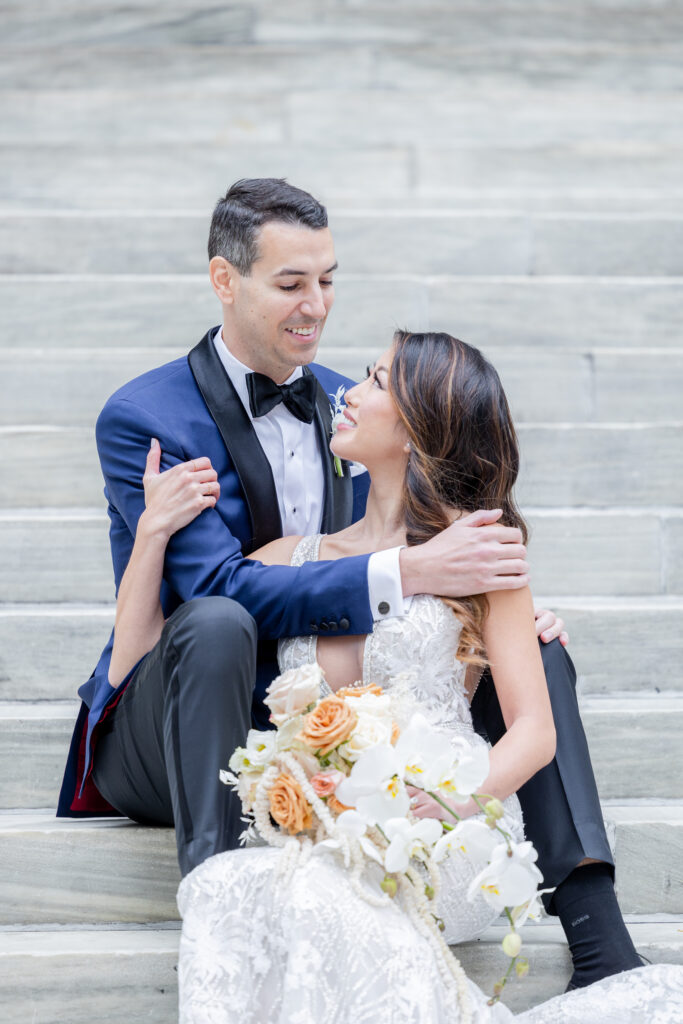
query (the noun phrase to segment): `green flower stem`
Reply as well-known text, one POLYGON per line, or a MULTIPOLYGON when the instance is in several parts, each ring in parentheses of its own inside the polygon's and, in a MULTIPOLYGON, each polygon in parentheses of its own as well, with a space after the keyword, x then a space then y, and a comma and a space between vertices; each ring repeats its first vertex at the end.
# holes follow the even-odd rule
POLYGON ((450 814, 454 818, 458 821, 462 820, 460 816, 443 800, 435 793, 431 791, 427 791, 423 790, 423 792, 426 792, 450 814))
MULTIPOLYGON (((472 798, 482 813, 486 814, 485 808, 481 801, 481 797, 486 800, 493 799, 492 795, 486 794, 472 794, 472 798)), ((497 824, 493 827, 504 837, 509 853, 511 850, 511 838, 509 833, 507 832, 497 824)))
POLYGON ((334 456, 334 460, 335 472, 338 478, 343 478, 343 469, 340 458, 338 456, 334 456))

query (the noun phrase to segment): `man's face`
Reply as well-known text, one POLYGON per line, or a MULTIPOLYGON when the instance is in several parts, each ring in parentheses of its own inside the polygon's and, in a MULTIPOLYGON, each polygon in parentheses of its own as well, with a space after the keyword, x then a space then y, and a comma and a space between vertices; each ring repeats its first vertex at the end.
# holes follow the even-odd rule
POLYGON ((315 229, 278 222, 269 222, 260 229, 258 240, 259 257, 254 263, 248 278, 234 271, 231 277, 230 301, 224 304, 224 340, 234 355, 253 370, 264 373, 280 384, 289 377, 296 366, 309 363, 315 358, 323 327, 334 300, 333 274, 336 262, 330 228, 315 229))

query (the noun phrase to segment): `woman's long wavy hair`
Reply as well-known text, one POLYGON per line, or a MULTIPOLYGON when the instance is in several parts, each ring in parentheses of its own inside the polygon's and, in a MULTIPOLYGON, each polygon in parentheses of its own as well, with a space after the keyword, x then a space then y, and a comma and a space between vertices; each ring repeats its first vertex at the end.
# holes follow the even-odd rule
MULTIPOLYGON (((453 522, 454 513, 465 514, 481 509, 502 508, 501 524, 520 528, 525 544, 529 533, 512 494, 520 466, 517 439, 505 393, 496 370, 477 349, 445 333, 414 333, 398 330, 394 336, 394 355, 390 369, 389 388, 410 441, 410 452, 405 476, 403 501, 408 545, 425 542, 453 522)), ((458 659, 479 666, 487 664, 482 630, 488 607, 485 594, 466 598, 446 600, 463 624, 458 653, 458 659)))

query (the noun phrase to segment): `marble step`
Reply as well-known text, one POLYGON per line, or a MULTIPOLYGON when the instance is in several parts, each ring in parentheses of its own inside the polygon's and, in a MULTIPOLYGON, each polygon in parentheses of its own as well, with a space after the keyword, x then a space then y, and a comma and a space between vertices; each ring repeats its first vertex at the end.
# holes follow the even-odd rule
MULTIPOLYGON (((630 695, 683 694, 683 629, 683 598, 565 598, 536 594, 537 605, 554 609, 565 621, 570 635, 570 653, 577 668, 579 693, 584 696, 610 695, 616 692, 630 695)), ((86 680, 108 638, 115 617, 111 605, 28 604, 0 605, 0 699, 8 701, 75 700, 77 688, 86 680)))
MULTIPOLYGON (((468 201, 462 209, 414 209, 411 197, 397 198, 393 209, 381 210, 374 207, 357 212, 363 201, 366 176, 386 184, 382 191, 389 197, 403 175, 401 150, 383 153, 380 169, 366 158, 357 166, 344 148, 339 150, 338 161, 350 187, 355 179, 362 188, 351 209, 330 208, 330 217, 340 267, 365 275, 412 272, 421 275, 495 275, 645 277, 679 276, 683 274, 683 216, 676 213, 529 213, 491 210, 468 201)), ((216 199, 236 176, 217 152, 212 165, 203 151, 182 147, 162 153, 158 146, 154 151, 134 149, 112 161, 106 151, 93 150, 76 165, 69 181, 58 176, 59 154, 51 151, 49 163, 55 173, 33 183, 26 207, 18 208, 16 194, 0 218, 0 274, 103 273, 128 274, 205 273, 205 248, 211 209, 216 199), (42 208, 47 202, 46 188, 61 189, 63 208, 42 208), (167 171, 159 182, 159 164, 167 171)), ((291 149, 280 163, 269 146, 263 149, 263 162, 250 162, 250 173, 284 175, 327 198, 330 159, 321 153, 313 171, 307 159, 304 176, 296 174, 291 149)), ((73 147, 64 147, 64 160, 74 162, 73 147)), ((48 165, 38 159, 28 161, 28 167, 48 165)))
MULTIPOLYGON (((580 703, 601 799, 648 798, 683 799, 683 754, 679 740, 683 727, 683 695, 634 696, 616 693, 608 697, 584 697, 580 703)), ((78 705, 72 701, 39 703, 23 701, 0 703, 0 808, 42 808, 56 804, 78 705)))
MULTIPOLYGON (((627 596, 683 595, 683 511, 677 507, 586 509, 525 509, 532 530, 529 553, 532 589, 537 593, 551 593, 558 597, 617 595, 627 596)), ((0 585, 0 602, 59 602, 100 603, 114 600, 108 541, 108 520, 100 510, 0 512, 0 564, 4 565, 0 585)))
POLYGON ((324 0, 316 5, 316 18, 311 17, 310 0, 290 0, 286 15, 274 0, 232 5, 216 12, 213 7, 178 1, 162 5, 152 0, 123 7, 112 4, 99 5, 96 11, 84 0, 72 0, 65 4, 52 0, 41 4, 41 19, 33 17, 34 3, 6 3, 4 44, 9 47, 120 47, 139 45, 153 47, 180 45, 206 46, 240 43, 346 44, 360 41, 378 44, 425 44, 436 40, 469 48, 490 43, 493 20, 498 44, 521 49, 542 49, 549 44, 559 47, 606 45, 639 48, 654 45, 670 46, 680 34, 683 22, 678 4, 618 3, 619 16, 615 18, 613 3, 577 4, 568 15, 565 9, 551 4, 496 2, 486 9, 486 17, 468 3, 390 4, 380 2, 341 4, 332 0, 324 0))
MULTIPOLYGON (((358 87, 357 73, 350 70, 346 83, 325 77, 325 85, 314 90, 301 86, 297 69, 312 55, 292 49, 276 93, 252 75, 236 87, 217 74, 213 87, 180 85, 167 76, 133 86, 123 79, 116 87, 96 80, 67 89, 36 83, 32 90, 1 82, 0 145, 81 145, 85 139, 147 145, 182 142, 188 145, 319 143, 321 139, 356 149, 360 140, 383 146, 412 145, 416 147, 419 192, 431 191, 437 149, 448 160, 459 154, 458 177, 449 182, 448 194, 469 184, 478 191, 505 172, 501 187, 512 192, 521 187, 524 174, 543 168, 548 176, 540 184, 541 189, 604 191, 658 186, 677 193, 679 181, 671 175, 671 162, 680 143, 681 98, 673 84, 668 91, 632 93, 624 79, 598 88, 578 75, 560 83, 548 82, 542 92, 519 76, 517 81, 481 75, 470 69, 478 87, 465 87, 462 73, 454 67, 454 77, 443 90, 417 88, 405 77, 390 88, 358 87), (509 165, 496 162, 495 153, 508 149, 509 165), (287 70, 296 70, 297 81, 287 84, 287 70), (473 160, 483 180, 473 177, 473 160), (596 179, 584 180, 590 167, 596 179)), ((249 49, 249 60, 258 64, 265 52, 249 49)), ((246 53, 236 54, 237 63, 245 63, 246 53)))
MULTIPOLYGON (((69 930, 67 926, 52 930, 0 930, 1 998, 10 1022, 29 1020, 34 1024, 64 1024, 63 1007, 69 1005, 69 1024, 120 1024, 120 1020, 143 1020, 149 1024, 173 1024, 177 1019, 177 965, 179 936, 178 927, 69 930)), ((554 920, 548 919, 526 926, 523 935, 531 972, 522 982, 513 979, 506 988, 504 1002, 516 1013, 562 992, 571 973, 566 944, 561 928, 554 920)), ((651 916, 628 916, 627 925, 638 950, 653 963, 683 963, 682 918, 671 915, 651 916)), ((469 976, 487 992, 502 971, 503 957, 499 946, 505 929, 497 925, 490 928, 479 941, 453 947, 469 976)))
MULTIPOLYGON (((683 424, 546 424, 519 424, 517 429, 522 455, 521 471, 516 491, 520 504, 543 507, 566 506, 602 507, 612 505, 639 507, 654 503, 683 502, 683 424)), ((6 471, 0 479, 0 505, 5 508, 62 508, 97 507, 102 501, 102 481, 92 427, 0 427, 6 471)))
MULTIPOLYGON (((0 925, 142 923, 166 921, 177 918, 175 894, 179 879, 173 830, 139 826, 122 819, 57 820, 47 812, 0 815, 0 851, 4 868, 0 880, 0 925)), ((609 806, 603 808, 615 851, 618 894, 623 913, 683 913, 683 884, 678 869, 683 851, 683 808, 680 804, 609 806)))
MULTIPOLYGON (((516 423, 577 423, 683 423, 683 349, 586 349, 579 351, 484 346, 483 351, 500 373, 516 423)), ((127 381, 148 370, 187 353, 188 345, 180 349, 136 347, 121 347, 113 351, 78 348, 55 350, 0 348, 0 425, 92 426, 109 395, 127 381)), ((382 344, 375 338, 366 340, 364 347, 325 346, 320 356, 327 365, 357 380, 365 376, 367 366, 391 339, 389 331, 382 344)))
MULTIPOLYGON (((479 347, 581 351, 608 348, 680 348, 683 278, 474 277, 424 276, 409 273, 361 275, 341 272, 335 276, 335 304, 323 335, 319 358, 325 363, 328 348, 346 347, 350 340, 379 348, 399 324, 413 330, 446 330, 479 347)), ((16 352, 37 347, 54 352, 87 347, 91 353, 129 347, 189 349, 220 316, 220 309, 205 272, 191 275, 0 274, 0 301, 3 311, 3 343, 16 352), (50 318, 44 317, 42 303, 50 307, 50 318)))

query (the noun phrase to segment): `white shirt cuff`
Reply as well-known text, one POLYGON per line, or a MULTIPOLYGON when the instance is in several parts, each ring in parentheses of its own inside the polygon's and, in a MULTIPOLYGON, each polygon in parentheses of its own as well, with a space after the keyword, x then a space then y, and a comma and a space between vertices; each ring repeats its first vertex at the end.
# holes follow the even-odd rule
POLYGON ((399 561, 399 547, 373 553, 370 557, 368 564, 368 580, 370 604, 373 616, 375 621, 404 614, 410 604, 410 598, 404 599, 402 589, 399 561))

